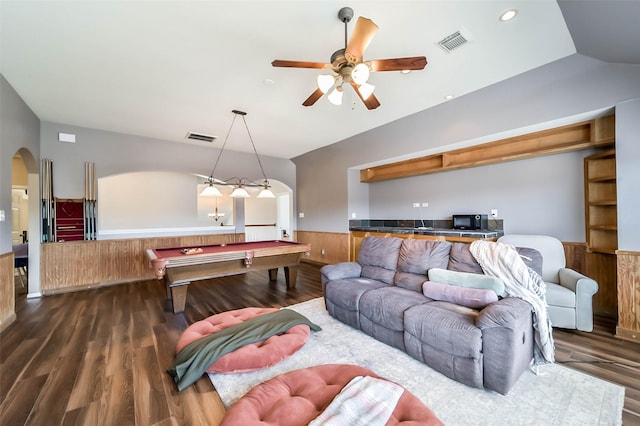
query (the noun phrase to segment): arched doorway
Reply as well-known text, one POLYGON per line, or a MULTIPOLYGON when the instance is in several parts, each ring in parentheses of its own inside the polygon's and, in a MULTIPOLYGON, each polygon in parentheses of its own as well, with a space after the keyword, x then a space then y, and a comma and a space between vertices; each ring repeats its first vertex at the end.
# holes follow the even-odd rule
POLYGON ((40 272, 39 268, 40 258, 40 246, 39 199, 40 195, 39 186, 39 166, 37 160, 27 148, 21 148, 14 155, 12 162, 12 210, 11 214, 12 230, 12 244, 26 244, 25 250, 28 254, 25 269, 15 271, 18 291, 17 296, 40 297, 40 272), (26 275, 21 275, 22 271, 26 275))

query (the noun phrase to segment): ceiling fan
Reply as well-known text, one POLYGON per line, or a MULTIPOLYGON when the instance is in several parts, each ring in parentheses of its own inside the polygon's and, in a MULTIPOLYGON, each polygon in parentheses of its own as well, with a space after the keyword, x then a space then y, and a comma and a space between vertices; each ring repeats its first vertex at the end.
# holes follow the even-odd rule
POLYGON ((376 109, 381 104, 373 93, 375 87, 367 82, 370 72, 423 70, 427 64, 426 57, 422 56, 364 61, 363 56, 365 50, 378 30, 378 26, 370 19, 362 17, 358 17, 351 39, 347 39, 347 25, 353 17, 354 13, 350 7, 344 7, 338 12, 338 17, 345 27, 345 48, 338 50, 331 55, 330 63, 282 60, 273 60, 272 67, 279 67, 325 69, 332 70, 336 75, 319 75, 317 79, 318 87, 303 103, 304 106, 312 106, 325 93, 329 92, 328 98, 331 103, 339 106, 342 102, 343 84, 350 84, 369 110, 376 109))

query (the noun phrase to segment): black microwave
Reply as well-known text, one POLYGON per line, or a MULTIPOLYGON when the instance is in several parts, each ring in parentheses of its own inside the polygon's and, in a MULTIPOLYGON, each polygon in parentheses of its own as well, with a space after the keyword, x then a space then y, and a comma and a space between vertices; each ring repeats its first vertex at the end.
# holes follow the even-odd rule
POLYGON ((488 229, 488 215, 484 214, 461 214, 459 215, 452 215, 453 225, 453 229, 474 230, 483 230, 488 229))

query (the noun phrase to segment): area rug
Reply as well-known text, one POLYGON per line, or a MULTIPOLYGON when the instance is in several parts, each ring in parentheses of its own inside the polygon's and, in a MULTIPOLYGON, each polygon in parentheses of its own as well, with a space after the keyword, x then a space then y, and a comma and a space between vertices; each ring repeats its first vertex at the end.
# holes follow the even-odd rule
POLYGON ((257 372, 234 374, 209 374, 210 378, 226 407, 230 406, 254 386, 277 375, 294 370, 320 364, 356 364, 372 370, 381 376, 399 383, 415 395, 426 405, 447 425, 597 425, 620 425, 621 421, 624 393, 624 387, 554 364, 542 366, 537 375, 530 371, 526 371, 506 396, 490 391, 468 387, 448 378, 402 352, 376 340, 355 329, 336 320, 328 315, 322 297, 288 307, 304 315, 324 329, 319 332, 313 332, 307 342, 296 354, 274 366, 257 372))

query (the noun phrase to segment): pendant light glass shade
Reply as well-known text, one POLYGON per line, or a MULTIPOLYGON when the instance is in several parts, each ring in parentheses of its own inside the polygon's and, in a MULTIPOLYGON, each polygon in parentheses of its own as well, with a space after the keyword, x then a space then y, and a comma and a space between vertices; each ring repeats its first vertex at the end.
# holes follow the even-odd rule
POLYGON ((363 100, 365 100, 369 98, 373 92, 375 88, 375 86, 368 83, 362 83, 358 88, 358 90, 363 100))
POLYGON ((363 63, 359 63, 361 64, 356 65, 351 74, 352 81, 360 85, 366 83, 369 77, 370 73, 368 66, 363 63))
POLYGON ((257 196, 257 198, 275 198, 275 196, 271 190, 267 188, 265 188, 261 190, 257 196))
POLYGON ((216 188, 216 187, 211 184, 209 184, 206 188, 201 191, 200 195, 203 196, 216 197, 220 197, 224 195, 216 188))
POLYGON ((241 186, 234 189, 230 195, 230 197, 235 198, 249 198, 250 196, 249 194, 244 187, 241 186))
POLYGON ((329 75, 318 75, 317 80, 317 84, 319 89, 324 93, 326 93, 333 86, 335 82, 335 78, 333 76, 329 75))
POLYGON ((337 86, 332 92, 328 94, 328 99, 332 104, 337 105, 341 105, 342 103, 343 92, 341 86, 337 86))

